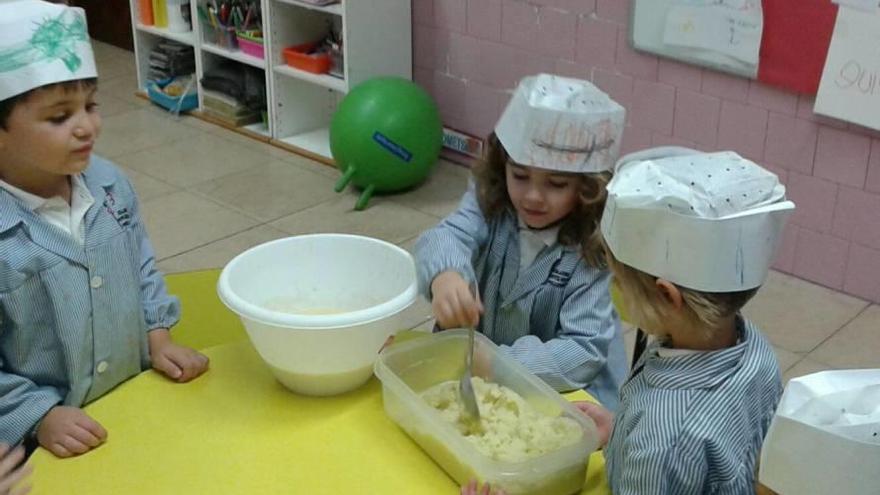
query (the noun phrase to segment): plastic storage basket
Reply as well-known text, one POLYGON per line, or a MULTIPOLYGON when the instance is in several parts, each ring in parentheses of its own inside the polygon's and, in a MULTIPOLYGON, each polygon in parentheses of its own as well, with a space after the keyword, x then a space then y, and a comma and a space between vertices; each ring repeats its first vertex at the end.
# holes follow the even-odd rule
POLYGON ((315 49, 318 43, 308 43, 289 47, 283 49, 283 55, 287 64, 292 67, 308 72, 318 74, 323 74, 329 72, 332 64, 332 60, 329 53, 310 54, 310 52, 315 49))
POLYGON ((450 424, 449 424, 418 395, 435 384, 460 379, 467 339, 467 331, 455 330, 397 344, 383 352, 375 365, 375 374, 382 381, 384 407, 387 414, 453 478, 462 485, 474 478, 505 490, 510 495, 568 495, 579 491, 583 486, 589 456, 599 445, 595 424, 555 391, 524 368, 483 335, 476 334, 475 351, 489 357, 493 376, 483 378, 514 390, 539 411, 552 416, 563 415, 575 420, 583 428, 582 436, 575 443, 532 459, 517 463, 497 461, 484 456, 450 424))
POLYGON ((258 31, 237 31, 236 34, 238 46, 240 50, 244 53, 257 58, 264 59, 264 47, 262 33, 258 31))
POLYGON ((156 82, 150 81, 147 86, 148 97, 153 102, 172 112, 176 111, 183 112, 189 111, 198 107, 198 95, 194 92, 178 97, 169 96, 161 90, 159 86, 156 82))

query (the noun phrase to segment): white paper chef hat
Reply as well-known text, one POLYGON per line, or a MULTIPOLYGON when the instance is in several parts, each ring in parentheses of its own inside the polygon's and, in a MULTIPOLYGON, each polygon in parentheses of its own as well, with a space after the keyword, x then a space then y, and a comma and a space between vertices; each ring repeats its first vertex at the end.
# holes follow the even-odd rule
POLYGON ((42 86, 60 82, 97 77, 96 66, 87 30, 85 14, 82 9, 35 0, 0 0, 0 101, 4 100, 42 86))
POLYGON ((759 478, 762 484, 778 493, 803 495, 850 494, 864 494, 877 493, 880 486, 880 406, 880 369, 851 369, 826 371, 791 379, 787 384, 761 450, 759 478))
POLYGON ((680 148, 664 148, 626 156, 617 163, 615 176, 608 186, 608 196, 601 224, 602 233, 611 252, 622 263, 690 289, 707 292, 735 292, 755 288, 762 284, 770 266, 787 217, 796 206, 785 198, 785 188, 774 174, 732 152, 702 153, 680 148))
POLYGON ((495 128, 496 135, 513 161, 520 165, 531 166, 558 171, 584 173, 611 170, 618 157, 625 119, 625 109, 590 82, 545 74, 523 78, 495 128))

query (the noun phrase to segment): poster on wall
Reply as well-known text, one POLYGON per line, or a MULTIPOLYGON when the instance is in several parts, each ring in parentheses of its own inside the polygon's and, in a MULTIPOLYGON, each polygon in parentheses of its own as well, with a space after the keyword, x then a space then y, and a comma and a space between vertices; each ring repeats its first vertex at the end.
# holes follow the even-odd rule
POLYGON ((707 0, 700 2, 689 1, 673 3, 667 12, 663 35, 663 43, 672 46, 694 49, 693 57, 710 56, 731 58, 727 62, 733 64, 739 64, 752 70, 756 69, 758 64, 763 22, 761 4, 759 0, 731 0, 720 2, 707 0))
POLYGON ((638 50, 758 80, 763 83, 780 87, 799 93, 816 94, 827 53, 839 5, 855 5, 863 9, 880 0, 632 0, 631 24, 629 32, 631 45, 638 50))
POLYGON ((630 34, 632 45, 637 49, 692 63, 711 67, 753 79, 757 73, 762 35, 764 26, 761 0, 634 0, 632 22, 630 34))
POLYGON ((841 6, 838 13, 813 112, 854 123, 867 127, 880 130, 880 11, 868 11, 841 6))

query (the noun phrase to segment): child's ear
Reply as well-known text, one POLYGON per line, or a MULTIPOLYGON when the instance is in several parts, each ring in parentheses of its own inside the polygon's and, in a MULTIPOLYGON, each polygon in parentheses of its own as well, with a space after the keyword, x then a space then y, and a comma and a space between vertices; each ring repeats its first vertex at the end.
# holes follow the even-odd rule
POLYGON ((672 283, 659 277, 655 282, 659 293, 663 300, 677 311, 681 310, 683 305, 683 299, 680 290, 672 283))

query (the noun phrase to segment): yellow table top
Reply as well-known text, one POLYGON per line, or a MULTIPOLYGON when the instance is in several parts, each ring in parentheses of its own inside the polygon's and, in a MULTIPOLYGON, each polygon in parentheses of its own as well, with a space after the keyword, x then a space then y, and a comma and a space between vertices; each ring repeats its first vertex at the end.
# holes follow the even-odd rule
MULTIPOLYGON (((337 397, 313 398, 295 395, 279 385, 247 340, 210 348, 204 352, 212 359, 209 373, 189 384, 175 384, 148 370, 87 407, 86 411, 109 431, 108 441, 96 450, 75 458, 59 459, 39 448, 30 459, 35 471, 32 480, 35 494, 85 493, 94 494, 183 493, 214 494, 374 494, 456 494, 459 488, 417 445, 384 414, 380 383, 375 378, 354 392, 337 397)), ((591 458, 585 494, 608 494, 601 453, 595 453, 591 458)), ((587 395, 581 392, 574 397, 582 399, 587 395)))

